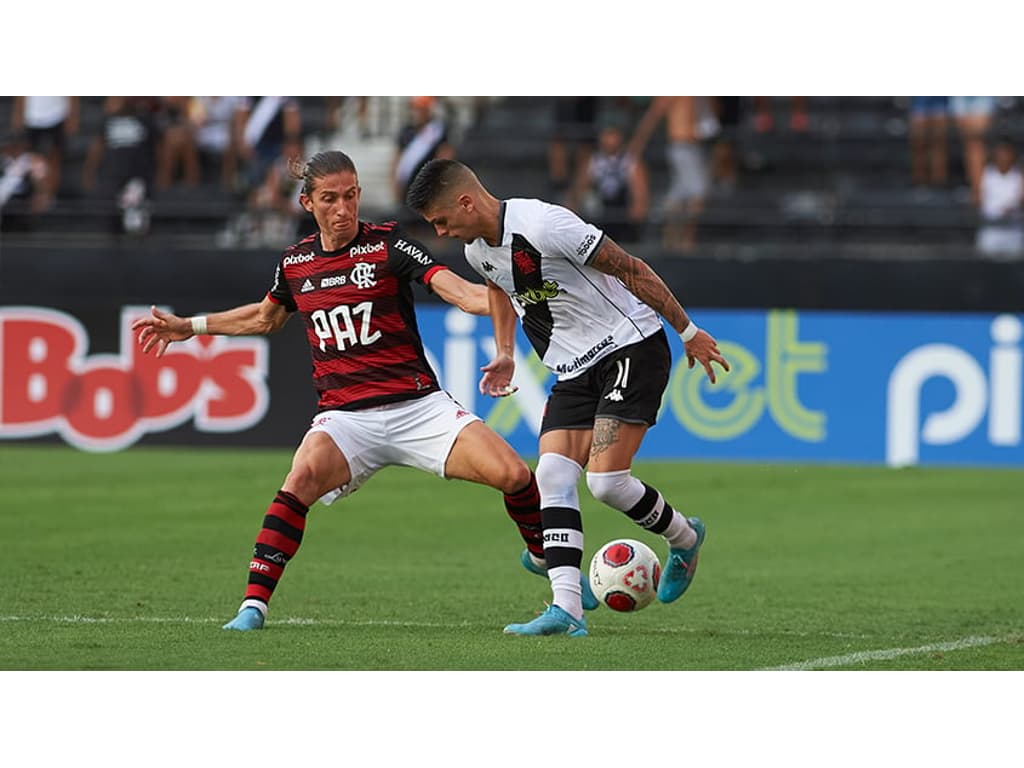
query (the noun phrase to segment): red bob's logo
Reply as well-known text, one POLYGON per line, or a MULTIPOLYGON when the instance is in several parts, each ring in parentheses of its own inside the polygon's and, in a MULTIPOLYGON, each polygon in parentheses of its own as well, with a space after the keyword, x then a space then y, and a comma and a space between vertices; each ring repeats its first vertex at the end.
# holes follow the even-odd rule
POLYGON ((228 432, 245 430, 261 420, 268 409, 268 343, 262 338, 198 337, 171 345, 163 357, 143 354, 130 327, 135 319, 149 314, 149 307, 123 307, 121 312, 119 354, 87 354, 89 335, 77 319, 58 310, 36 307, 0 307, 0 438, 22 438, 57 433, 73 446, 89 451, 115 451, 131 445, 146 433, 165 431, 192 420, 197 431, 228 432))

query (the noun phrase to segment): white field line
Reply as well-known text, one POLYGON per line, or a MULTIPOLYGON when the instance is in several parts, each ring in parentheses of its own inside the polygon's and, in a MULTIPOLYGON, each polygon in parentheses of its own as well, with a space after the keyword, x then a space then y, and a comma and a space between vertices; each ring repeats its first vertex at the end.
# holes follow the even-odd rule
POLYGON ((818 658, 776 667, 766 668, 760 671, 797 671, 846 666, 872 661, 888 660, 903 656, 916 655, 935 652, 954 651, 1008 642, 1011 637, 971 636, 956 640, 913 647, 895 648, 856 652, 844 655, 818 658))
MULTIPOLYGON (((0 615, 0 623, 29 622, 67 624, 126 624, 135 623, 148 624, 223 624, 231 617, 168 617, 146 616, 124 617, 98 617, 79 615, 0 615)), ((268 618, 268 625, 360 627, 438 628, 443 629, 478 627, 493 628, 491 624, 463 622, 444 622, 440 623, 385 620, 341 620, 292 617, 279 619, 268 618)), ((711 636, 719 637, 763 635, 779 635, 805 637, 821 637, 845 639, 869 639, 876 636, 862 634, 784 630, 740 630, 715 631, 711 636)), ((708 635, 707 629, 693 629, 682 627, 644 627, 639 632, 675 635, 708 635)), ((603 626, 600 631, 612 633, 637 632, 634 628, 603 626)))

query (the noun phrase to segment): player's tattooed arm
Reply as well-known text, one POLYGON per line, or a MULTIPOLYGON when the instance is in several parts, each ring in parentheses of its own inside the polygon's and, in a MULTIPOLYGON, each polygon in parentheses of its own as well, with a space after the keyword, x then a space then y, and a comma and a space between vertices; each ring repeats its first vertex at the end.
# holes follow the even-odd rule
POLYGON ((648 264, 626 252, 610 238, 606 236, 596 252, 587 264, 602 272, 618 278, 635 296, 659 313, 677 332, 681 332, 690 322, 686 312, 661 278, 648 264))

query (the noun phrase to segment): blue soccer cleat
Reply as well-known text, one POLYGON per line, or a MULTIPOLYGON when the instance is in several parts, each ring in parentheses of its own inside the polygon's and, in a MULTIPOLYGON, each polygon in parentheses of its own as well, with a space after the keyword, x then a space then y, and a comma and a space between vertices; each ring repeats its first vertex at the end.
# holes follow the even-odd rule
POLYGON ((521 562, 524 568, 533 574, 544 577, 547 577, 546 568, 536 565, 531 557, 528 549, 523 549, 521 556, 521 562))
POLYGON ((670 548, 668 558, 660 578, 657 595, 658 600, 664 603, 670 603, 681 597, 691 584, 697 568, 700 549, 705 539, 705 526, 699 517, 688 517, 688 522, 697 534, 697 540, 693 547, 689 549, 670 548))
POLYGON ((563 609, 555 605, 549 605, 545 611, 530 622, 523 624, 511 624, 506 626, 503 631, 507 634, 530 636, 567 635, 571 637, 583 637, 588 636, 585 617, 576 619, 563 609))
MULTIPOLYGON (((581 568, 581 574, 580 581, 581 589, 582 607, 586 610, 593 610, 599 607, 600 603, 592 591, 587 574, 581 568)), ((521 555, 521 562, 524 568, 530 572, 530 573, 547 578, 547 573, 545 568, 538 566, 533 562, 528 549, 524 549, 521 555)))
POLYGON ((234 619, 221 627, 226 630, 234 630, 245 631, 262 629, 265 621, 263 614, 255 607, 250 606, 241 609, 234 619))

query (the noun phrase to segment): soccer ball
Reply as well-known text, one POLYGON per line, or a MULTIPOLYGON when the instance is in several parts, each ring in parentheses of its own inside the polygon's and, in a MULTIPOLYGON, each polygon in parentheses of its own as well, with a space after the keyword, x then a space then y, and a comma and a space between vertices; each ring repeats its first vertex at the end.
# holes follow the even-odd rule
POLYGON ((640 541, 629 539, 619 539, 606 543, 592 558, 589 575, 591 587, 596 597, 605 605, 615 611, 626 612, 636 611, 646 607, 655 599, 661 572, 659 559, 652 549, 640 541))

